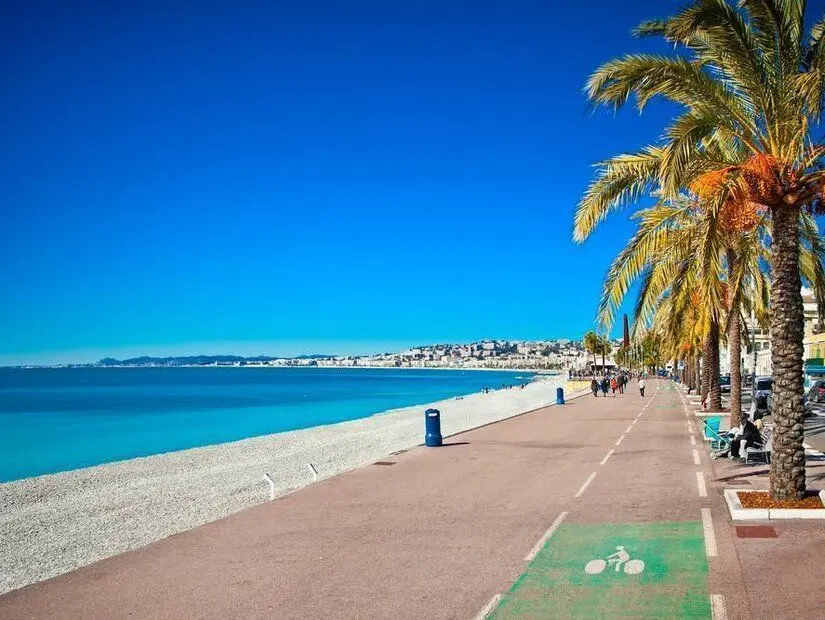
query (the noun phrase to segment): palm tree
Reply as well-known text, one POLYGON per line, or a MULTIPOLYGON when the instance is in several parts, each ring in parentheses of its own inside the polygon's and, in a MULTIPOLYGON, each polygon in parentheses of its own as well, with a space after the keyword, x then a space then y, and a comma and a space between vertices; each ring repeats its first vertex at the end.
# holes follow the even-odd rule
POLYGON ((601 355, 603 364, 602 365, 603 371, 607 372, 606 371, 606 356, 612 352, 612 345, 608 336, 600 336, 598 348, 601 355))
POLYGON ((597 364, 596 355, 600 347, 600 339, 596 332, 590 330, 584 336, 584 345, 586 350, 594 356, 593 374, 595 377, 597 364))
POLYGON ((601 169, 578 208, 574 237, 582 241, 609 212, 640 197, 644 191, 658 185, 665 197, 672 196, 705 173, 715 173, 725 189, 713 207, 717 211, 731 195, 740 204, 769 218, 771 235, 771 326, 775 405, 770 491, 774 500, 805 495, 803 428, 802 342, 804 321, 800 269, 800 216, 803 211, 821 208, 824 146, 812 140, 811 129, 820 122, 825 88, 825 19, 820 19, 806 36, 804 0, 740 0, 738 6, 727 0, 695 0, 671 18, 642 23, 637 34, 661 36, 677 50, 676 56, 630 55, 606 63, 590 77, 587 90, 593 103, 620 106, 634 93, 640 110, 657 94, 682 106, 684 111, 665 131, 666 143, 608 161, 601 169), (729 158, 729 153, 740 151, 743 157, 729 158))
POLYGON ((719 325, 724 316, 721 276, 720 241, 715 219, 694 200, 681 198, 675 201, 657 204, 636 214, 639 223, 636 233, 622 252, 616 257, 606 277, 599 307, 598 321, 608 329, 629 288, 635 280, 641 279, 633 326, 649 326, 659 306, 665 301, 674 321, 669 330, 670 355, 676 355, 675 345, 682 343, 681 333, 677 333, 686 313, 691 311, 705 346, 705 377, 703 394, 710 390, 712 409, 721 409, 721 388, 719 384, 718 355, 719 325))
POLYGON ((614 359, 617 365, 622 368, 626 368, 630 361, 630 351, 629 347, 622 343, 617 349, 614 356, 614 359))

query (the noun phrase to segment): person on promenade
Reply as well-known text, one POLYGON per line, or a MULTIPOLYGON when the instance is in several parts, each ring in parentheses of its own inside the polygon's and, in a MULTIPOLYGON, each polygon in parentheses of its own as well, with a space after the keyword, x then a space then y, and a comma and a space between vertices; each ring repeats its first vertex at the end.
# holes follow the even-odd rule
POLYGON ((594 397, 597 397, 598 395, 599 388, 599 384, 595 377, 594 377, 591 382, 591 390, 593 393, 594 397))
POLYGON ((606 375, 602 380, 601 383, 601 387, 603 394, 604 397, 606 397, 609 389, 610 384, 609 380, 606 375))
POLYGON ((613 398, 614 397, 615 399, 617 388, 618 390, 618 382, 617 380, 614 376, 610 381, 610 386, 613 398))
POLYGON ((761 433, 746 414, 742 414, 740 420, 741 433, 731 440, 730 453, 730 458, 740 458, 740 451, 743 441, 745 449, 754 445, 762 443, 761 433))
POLYGON ((645 393, 646 382, 644 378, 640 378, 638 384, 639 389, 641 397, 644 397, 645 393))

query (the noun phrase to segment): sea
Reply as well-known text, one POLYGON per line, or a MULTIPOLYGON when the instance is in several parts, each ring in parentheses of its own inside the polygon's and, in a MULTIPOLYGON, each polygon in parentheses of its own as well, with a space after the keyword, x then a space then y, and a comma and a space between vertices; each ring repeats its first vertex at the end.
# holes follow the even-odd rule
POLYGON ((28 369, 0 368, 0 483, 9 481, 144 456, 367 417, 387 410, 421 404, 531 380, 534 375, 524 372, 409 369, 197 367, 141 368, 40 368, 28 369))

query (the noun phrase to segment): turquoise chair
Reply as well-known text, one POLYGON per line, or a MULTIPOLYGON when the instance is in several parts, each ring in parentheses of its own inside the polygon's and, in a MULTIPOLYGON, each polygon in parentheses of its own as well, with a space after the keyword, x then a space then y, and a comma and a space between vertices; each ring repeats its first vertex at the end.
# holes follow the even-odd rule
POLYGON ((721 422, 721 416, 713 416, 703 420, 704 426, 704 436, 706 440, 710 442, 710 446, 712 449, 721 450, 725 448, 729 443, 728 439, 722 436, 719 431, 721 422))
POLYGON ((720 427, 721 421, 721 416, 714 416, 703 419, 704 425, 704 434, 706 438, 711 439, 714 435, 718 435, 720 427))

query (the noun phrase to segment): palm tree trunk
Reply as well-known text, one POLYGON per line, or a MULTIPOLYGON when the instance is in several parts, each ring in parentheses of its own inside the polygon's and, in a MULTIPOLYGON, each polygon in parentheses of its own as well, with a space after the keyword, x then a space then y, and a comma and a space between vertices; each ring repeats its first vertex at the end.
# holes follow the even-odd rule
POLYGON ((770 494, 773 499, 802 498, 806 491, 805 455, 803 445, 803 388, 803 347, 804 317, 799 268, 799 205, 789 206, 781 203, 772 208, 772 230, 771 263, 773 282, 771 289, 771 352, 773 383, 773 399, 772 416, 774 420, 773 449, 770 472, 770 494))
POLYGON ((709 332, 705 338, 703 345, 702 363, 701 390, 702 402, 706 402, 710 391, 710 386, 711 384, 710 377, 713 365, 712 345, 711 340, 711 335, 709 332))
POLYGON ((687 368, 689 375, 689 381, 688 386, 692 392, 696 390, 696 361, 695 357, 691 356, 688 360, 688 364, 687 368))
MULTIPOLYGON (((728 325, 728 343, 730 366, 730 412, 730 427, 732 428, 738 424, 741 411, 741 365, 740 361, 741 351, 741 330, 739 309, 733 307, 734 292, 729 289, 730 303, 728 325)), ((737 257, 734 250, 728 249, 727 254, 728 262, 729 286, 734 278, 734 273, 737 266, 737 257)))
POLYGON ((718 320, 714 319, 711 324, 709 337, 711 349, 711 357, 709 387, 709 409, 716 412, 721 411, 722 407, 721 398, 720 370, 719 339, 719 325, 718 320))
POLYGON ((695 371, 695 386, 697 394, 701 394, 702 386, 702 378, 700 362, 701 356, 698 352, 695 358, 694 373, 695 371))

